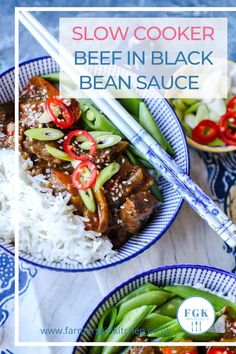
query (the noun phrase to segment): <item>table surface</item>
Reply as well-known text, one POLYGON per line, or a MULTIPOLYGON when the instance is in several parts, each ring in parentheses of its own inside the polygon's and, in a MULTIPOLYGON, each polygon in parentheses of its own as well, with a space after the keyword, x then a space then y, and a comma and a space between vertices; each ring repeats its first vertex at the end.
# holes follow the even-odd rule
MULTIPOLYGON (((72 329, 80 329, 97 304, 112 290, 126 280, 139 273, 162 265, 187 263, 208 265, 235 272, 236 266, 236 252, 225 245, 217 235, 192 210, 188 205, 184 204, 175 222, 162 238, 154 245, 142 254, 128 262, 113 268, 95 272, 85 273, 64 273, 54 272, 32 267, 24 263, 21 264, 20 273, 22 277, 20 303, 20 340, 29 342, 62 341, 75 341, 78 334, 55 334, 45 335, 41 332, 43 328, 63 329, 67 326, 72 329)), ((208 194, 222 206, 228 187, 236 176, 235 166, 236 162, 236 154, 220 157, 216 155, 200 154, 191 149, 191 176, 208 194)), ((71 348, 55 348, 51 347, 36 348, 14 348, 13 339, 14 311, 12 283, 14 279, 13 270, 14 263, 11 256, 0 250, 0 275, 2 265, 8 265, 9 273, 6 277, 6 281, 0 278, 1 287, 0 292, 0 348, 1 354, 31 354, 37 352, 37 354, 71 354, 71 348)), ((13 38, 9 28, 12 24, 12 14, 9 14, 9 6, 4 2, 5 20, 9 24, 5 38, 1 44, 0 48, 4 50, 6 55, 0 61, 1 72, 13 65, 13 38)), ((43 50, 34 42, 29 34, 24 31, 21 37, 21 59, 25 60, 34 57, 44 55, 43 50)), ((58 13, 50 16, 45 16, 42 20, 54 34, 58 33, 52 24, 57 22, 58 13)), ((229 47, 230 57, 236 59, 236 53, 235 36, 229 47)), ((48 5, 49 1, 37 1, 37 5, 48 5)), ((21 1, 20 6, 30 5, 30 1, 21 1)), ((192 1, 190 5, 201 5, 201 1, 192 1)), ((167 6, 176 5, 176 2, 166 1, 167 6)), ((69 5, 74 6, 77 1, 71 1, 69 5)), ((230 31, 234 31, 235 21, 234 25, 230 26, 230 31)), ((154 5, 154 2, 145 3, 145 5, 154 5)), ((60 6, 65 5, 66 1, 61 1, 60 6)), ((113 5, 106 0, 105 5, 113 5)), ((233 1, 228 1, 228 5, 233 5, 233 1)), ((217 7, 217 0, 213 3, 217 7)), ((141 0, 138 5, 143 5, 141 0)), ((88 2, 82 5, 88 6, 88 2)), ((188 5, 185 1, 182 5, 188 5)), ((132 5, 130 2, 125 5, 132 5)), ((177 1, 180 6, 181 1, 177 1)))

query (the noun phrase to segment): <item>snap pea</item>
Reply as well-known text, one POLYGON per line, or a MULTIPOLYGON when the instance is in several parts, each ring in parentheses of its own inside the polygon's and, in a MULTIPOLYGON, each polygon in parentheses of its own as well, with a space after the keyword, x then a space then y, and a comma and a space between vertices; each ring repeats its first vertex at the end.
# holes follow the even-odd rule
MULTIPOLYGON (((89 133, 96 141, 96 139, 101 137, 102 136, 109 136, 114 134, 112 132, 104 131, 89 131, 89 133)), ((79 135, 76 137, 76 141, 81 142, 83 142, 87 140, 85 136, 81 135, 79 135)))
POLYGON ((133 154, 129 149, 129 148, 125 150, 125 154, 131 163, 133 165, 137 165, 137 160, 135 156, 133 154))
POLYGON ((188 108, 185 112, 185 114, 196 113, 199 107, 200 103, 201 102, 196 102, 188 108))
POLYGON ((173 335, 168 335, 170 336, 159 337, 151 340, 151 342, 169 342, 173 340, 173 335))
POLYGON ((192 130, 184 120, 181 122, 181 123, 187 136, 191 138, 192 136, 192 130))
MULTIPOLYGON (((98 137, 95 138, 96 144, 96 148, 98 149, 102 149, 110 147, 115 145, 121 141, 122 139, 119 135, 115 135, 109 134, 111 135, 102 135, 98 137)), ((90 141, 85 141, 80 144, 79 143, 79 148, 85 150, 90 150, 91 146, 89 142, 90 141)))
POLYGON ((174 151, 169 143, 164 137, 161 132, 155 120, 151 114, 148 108, 144 102, 141 102, 139 108, 139 122, 142 127, 162 146, 162 148, 172 155, 174 155, 174 151))
POLYGON ((147 283, 139 287, 135 290, 123 297, 117 304, 117 306, 118 306, 127 301, 137 296, 151 291, 156 291, 161 289, 157 287, 157 286, 151 283, 147 283))
POLYGON ((171 341, 175 342, 187 340, 191 340, 194 342, 201 342, 214 341, 219 339, 222 334, 215 332, 208 332, 201 334, 197 335, 193 335, 182 331, 178 332, 178 333, 171 336, 171 335, 166 336, 157 338, 154 339, 154 342, 164 342, 171 341))
POLYGON ((154 329, 156 332, 157 328, 158 328, 164 324, 168 323, 168 322, 172 321, 172 318, 167 316, 163 316, 154 312, 148 316, 140 326, 141 329, 144 330, 145 333, 151 333, 154 329))
POLYGON ((132 116, 139 117, 139 106, 142 101, 142 99, 140 98, 121 98, 117 100, 121 103, 121 104, 132 116))
POLYGON ((193 105, 195 103, 200 101, 198 99, 184 98, 179 99, 185 104, 187 104, 189 106, 193 105))
POLYGON ((186 339, 190 339, 196 342, 203 342, 214 341, 218 339, 222 336, 222 333, 212 332, 207 332, 205 333, 204 333, 196 335, 188 334, 186 332, 185 337, 186 339))
POLYGON ((157 199, 158 200, 161 202, 165 201, 164 200, 160 190, 156 182, 154 182, 152 186, 150 188, 152 193, 157 199))
POLYGON ((138 157, 142 164, 143 162, 144 166, 148 168, 153 170, 153 166, 147 161, 144 155, 140 152, 139 151, 135 146, 131 145, 130 144, 129 149, 132 153, 134 155, 138 157))
MULTIPOLYGON (((132 310, 125 314, 125 315, 119 325, 114 328, 114 330, 107 339, 106 341, 109 342, 125 342, 130 340, 134 337, 135 331, 139 326, 142 321, 155 309, 155 306, 142 306, 138 308, 133 310, 132 310)), ((104 347, 102 353, 103 354, 115 354, 119 351, 119 347, 115 347, 109 346, 111 347, 104 347)))
POLYGON ((157 290, 153 291, 150 291, 134 297, 127 301, 122 303, 119 309, 118 314, 116 321, 116 323, 119 323, 127 312, 144 305, 154 305, 158 306, 162 304, 172 297, 173 297, 173 295, 169 293, 157 290))
POLYGON ((174 99, 172 102, 173 105, 177 108, 182 111, 185 111, 187 107, 186 106, 184 102, 180 99, 174 99))
POLYGON ((176 315, 179 307, 183 301, 183 299, 179 297, 176 296, 165 303, 159 307, 157 308, 155 312, 162 315, 167 316, 174 318, 176 318, 176 315))
POLYGON ((77 101, 79 101, 81 110, 82 111, 81 118, 89 127, 89 128, 93 130, 104 131, 108 131, 118 135, 123 136, 119 130, 112 124, 108 118, 93 105, 89 99, 81 99, 77 101))
POLYGON ((120 167, 120 166, 118 163, 114 162, 107 166, 102 170, 100 171, 96 181, 95 188, 95 192, 97 191, 109 180, 119 171, 120 167))
POLYGON ((221 308, 227 307, 231 308, 236 315, 236 304, 235 304, 228 300, 218 296, 199 289, 194 288, 189 286, 173 285, 175 286, 166 286, 164 289, 177 295, 185 299, 190 297, 199 296, 204 298, 210 302, 216 311, 219 311, 223 309, 221 308))
POLYGON ((174 110, 177 116, 181 122, 181 124, 184 119, 184 111, 179 109, 179 108, 174 107, 174 110))
POLYGON ((32 138, 36 140, 43 141, 50 141, 57 140, 61 139, 64 135, 64 134, 61 130, 50 128, 31 128, 33 129, 29 129, 24 132, 25 135, 32 138))
POLYGON ((94 197, 91 189, 90 188, 85 190, 80 190, 78 191, 80 196, 88 210, 93 213, 96 211, 96 205, 94 197))
POLYGON ((148 337, 153 338, 153 337, 157 338, 171 336, 178 334, 180 332, 182 332, 182 329, 178 323, 179 322, 175 319, 159 327, 156 331, 152 331, 151 333, 147 334, 148 337))
POLYGON ((74 161, 70 156, 63 151, 47 144, 45 146, 47 150, 53 157, 66 161, 74 161))
MULTIPOLYGON (((114 327, 115 322, 117 314, 117 311, 115 307, 111 307, 106 310, 103 314, 98 324, 96 334, 94 340, 94 342, 105 342, 111 333, 114 327)), ((92 347, 89 352, 91 354, 100 354, 102 350, 102 347, 92 347)))
POLYGON ((41 75, 41 77, 42 77, 49 81, 55 82, 59 82, 59 73, 57 72, 58 73, 53 73, 41 75))
POLYGON ((153 167, 148 161, 143 154, 138 151, 133 145, 130 145, 128 148, 128 149, 132 154, 135 158, 136 163, 137 165, 137 161, 139 165, 146 168, 154 170, 153 169, 153 167))

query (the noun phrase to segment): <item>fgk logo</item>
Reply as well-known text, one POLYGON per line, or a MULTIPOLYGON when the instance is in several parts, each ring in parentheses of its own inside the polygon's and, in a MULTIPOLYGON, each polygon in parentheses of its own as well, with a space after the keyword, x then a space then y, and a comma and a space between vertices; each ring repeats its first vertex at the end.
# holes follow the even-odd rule
POLYGON ((177 318, 180 325, 184 330, 186 332, 193 334, 199 334, 204 333, 209 330, 210 327, 214 324, 215 318, 215 312, 213 307, 210 302, 205 299, 201 297, 191 297, 183 302, 178 309, 177 318))

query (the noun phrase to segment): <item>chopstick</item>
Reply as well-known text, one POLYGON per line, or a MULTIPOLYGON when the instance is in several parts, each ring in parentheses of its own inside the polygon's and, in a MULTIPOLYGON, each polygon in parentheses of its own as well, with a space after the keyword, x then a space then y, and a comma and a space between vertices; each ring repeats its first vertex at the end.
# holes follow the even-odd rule
MULTIPOLYGON (((173 187, 188 203, 230 247, 236 247, 236 225, 228 217, 201 189, 162 148, 119 103, 107 90, 101 98, 91 98, 95 104, 128 139, 148 160, 173 187)), ((75 83, 76 81, 76 76, 87 71, 73 67, 72 68, 68 57, 72 55, 62 48, 56 39, 28 12, 22 11, 19 15, 19 19, 24 25, 60 66, 75 83)))

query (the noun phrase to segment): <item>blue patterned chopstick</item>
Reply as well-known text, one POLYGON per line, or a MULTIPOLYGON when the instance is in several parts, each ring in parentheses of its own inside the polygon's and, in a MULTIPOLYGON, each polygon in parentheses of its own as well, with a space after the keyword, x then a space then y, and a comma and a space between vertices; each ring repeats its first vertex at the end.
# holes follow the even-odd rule
POLYGON ((149 161, 160 173, 163 177, 171 183, 171 184, 188 203, 219 235, 229 246, 234 247, 236 246, 236 225, 228 217, 201 189, 177 164, 145 130, 140 125, 117 101, 108 94, 106 99, 93 99, 94 103, 100 108, 117 127, 149 161))

